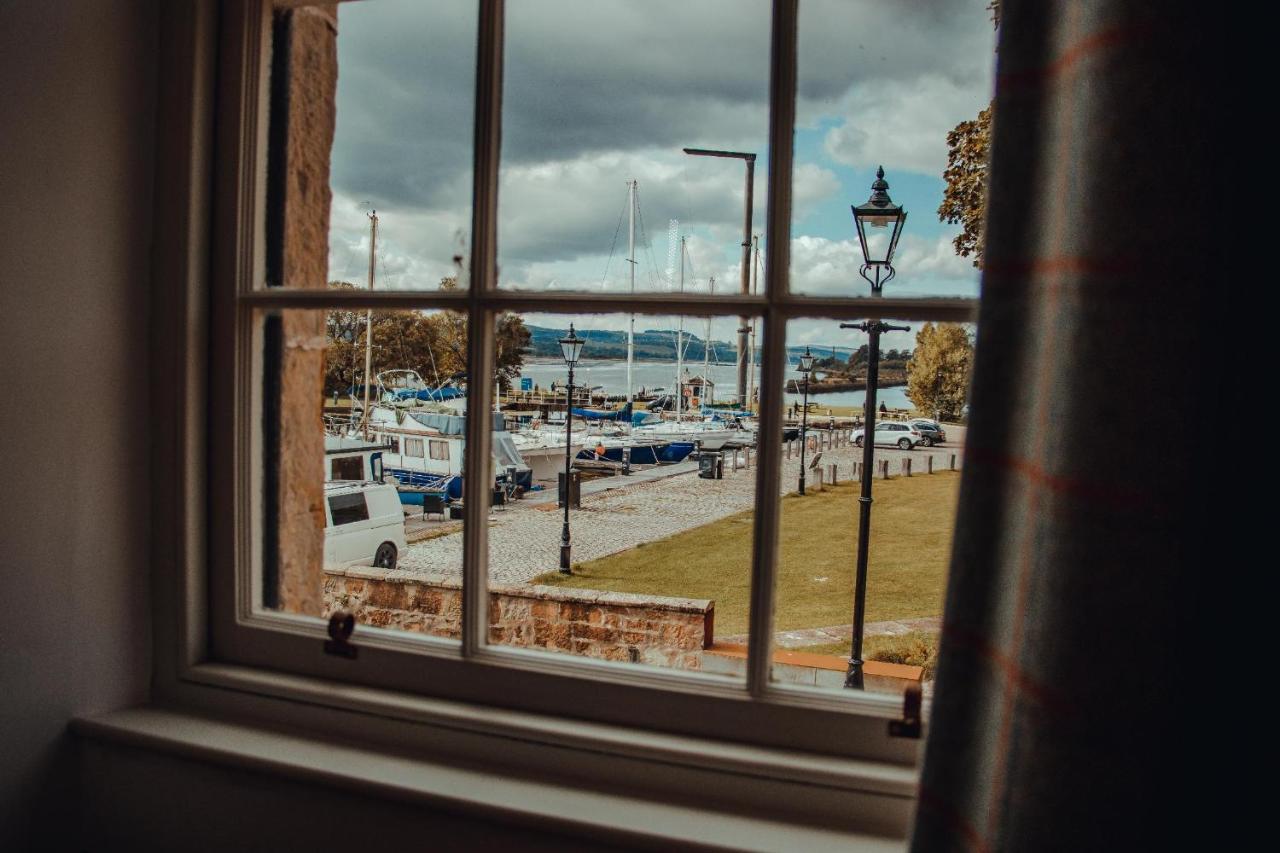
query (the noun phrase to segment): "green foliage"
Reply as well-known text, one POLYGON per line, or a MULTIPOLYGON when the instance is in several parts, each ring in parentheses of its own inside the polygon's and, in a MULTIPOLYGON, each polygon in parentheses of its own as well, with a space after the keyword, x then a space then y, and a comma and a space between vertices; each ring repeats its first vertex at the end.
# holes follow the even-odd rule
POLYGON ((907 395, 918 410, 941 419, 954 419, 958 417, 967 399, 974 354, 973 344, 969 334, 961 325, 929 322, 921 328, 916 337, 916 348, 907 366, 907 395))

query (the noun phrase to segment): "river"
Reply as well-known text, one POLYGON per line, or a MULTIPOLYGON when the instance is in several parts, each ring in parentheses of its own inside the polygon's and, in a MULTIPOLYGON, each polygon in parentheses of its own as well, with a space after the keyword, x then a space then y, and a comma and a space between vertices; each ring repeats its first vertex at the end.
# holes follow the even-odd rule
MULTIPOLYGON (((582 359, 575 372, 575 382, 595 388, 602 387, 607 394, 620 396, 626 394, 626 362, 622 360, 594 360, 582 359)), ((635 391, 674 390, 676 369, 673 363, 638 361, 633 363, 633 380, 635 391)), ((527 360, 520 376, 531 379, 537 385, 546 390, 554 380, 559 387, 567 380, 567 370, 562 360, 527 360)), ((863 406, 866 392, 857 390, 810 395, 810 403, 820 410, 825 406, 863 406)), ((732 363, 713 363, 710 367, 710 379, 716 386, 716 397, 723 399, 732 394, 736 383, 736 365, 732 363)), ((912 405, 906 396, 905 385, 879 389, 878 398, 889 408, 910 409, 912 405)), ((691 375, 701 375, 702 362, 685 364, 691 375)), ((787 365, 786 379, 799 379, 799 374, 794 365, 787 365)), ((800 401, 800 395, 787 393, 785 406, 800 401)), ((756 366, 754 387, 758 387, 760 366, 756 366)))

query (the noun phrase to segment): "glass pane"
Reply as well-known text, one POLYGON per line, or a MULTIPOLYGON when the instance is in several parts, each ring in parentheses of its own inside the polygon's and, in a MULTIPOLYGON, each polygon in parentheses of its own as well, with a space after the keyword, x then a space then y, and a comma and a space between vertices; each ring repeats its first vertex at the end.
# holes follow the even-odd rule
POLYGON ((352 613, 360 624, 456 639, 460 636, 462 498, 465 494, 463 463, 467 377, 465 318, 449 312, 336 310, 292 310, 260 316, 263 356, 265 526, 261 602, 265 607, 325 617, 338 610, 352 613))
POLYGON ((427 4, 406 0, 377 1, 277 10, 273 32, 271 143, 269 147, 267 280, 270 285, 316 288, 333 281, 382 290, 435 290, 445 281, 466 288, 470 243, 477 5, 475 0, 443 0, 427 4))
MULTIPOLYGON (((489 532, 490 642, 614 661, 744 678, 756 469, 754 417, 737 406, 736 318, 636 316, 628 368, 629 314, 590 316, 530 315, 525 318, 528 341, 522 363, 509 365, 502 381, 501 405, 506 431, 494 437, 512 445, 515 487, 496 491, 489 532), (568 338, 571 323, 573 336, 584 341, 571 377, 559 341, 568 338), (565 509, 559 491, 568 465, 574 498, 565 509)), ((499 334, 499 362, 516 342, 499 334)), ((758 376, 751 372, 745 396, 755 396, 758 376)))
POLYGON ((867 382, 870 368, 870 331, 823 319, 797 319, 788 324, 787 350, 793 365, 787 370, 785 446, 780 470, 782 495, 775 614, 773 679, 785 684, 843 690, 850 667, 859 556, 861 496, 868 487, 871 495, 863 623, 862 674, 865 690, 899 693, 914 680, 931 692, 958 494, 968 412, 967 404, 975 328, 967 325, 887 321, 879 333, 870 467, 865 467, 867 382), (817 358, 808 379, 794 367, 806 349, 817 358), (937 423, 928 431, 916 423, 923 418, 937 423))
MULTIPOLYGON (((960 257, 954 241, 965 233, 962 224, 942 221, 940 207, 954 202, 975 233, 981 223, 987 129, 971 124, 992 101, 996 39, 986 0, 939 4, 897 4, 868 0, 808 0, 800 5, 797 119, 793 179, 791 290, 797 294, 858 297, 870 295, 872 286, 858 274, 864 260, 850 207, 868 202, 878 167, 883 166, 888 197, 908 213, 891 260, 897 274, 882 292, 894 297, 978 296, 979 274, 972 255, 960 257), (959 128, 965 154, 948 187, 949 134, 959 128)), ((865 229, 871 253, 883 253, 894 231, 892 226, 865 229)))
POLYGON ((592 2, 513 3, 507 6, 499 224, 500 288, 600 292, 680 292, 681 256, 685 258, 687 276, 720 294, 739 294, 752 286, 744 283, 743 236, 763 231, 766 206, 769 72, 771 6, 766 0, 706 2, 599 0, 592 2), (748 174, 754 187, 750 229, 743 229, 748 174), (686 154, 686 148, 731 155, 686 154), (687 254, 680 251, 679 236, 687 236, 687 254))

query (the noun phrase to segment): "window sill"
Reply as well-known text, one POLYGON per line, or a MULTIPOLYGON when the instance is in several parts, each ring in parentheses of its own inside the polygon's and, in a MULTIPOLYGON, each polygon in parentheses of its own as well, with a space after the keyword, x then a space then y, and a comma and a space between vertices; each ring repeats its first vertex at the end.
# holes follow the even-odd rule
MULTIPOLYGON (((510 768, 495 766, 493 758, 510 752, 509 736, 496 736, 486 762, 451 763, 403 746, 382 748, 312 735, 285 734, 263 725, 216 719, 182 710, 145 706, 72 721, 72 731, 82 737, 340 789, 363 795, 420 803, 441 809, 615 842, 660 846, 691 845, 715 849, 902 850, 905 840, 780 811, 779 803, 832 800, 829 779, 807 784, 775 779, 772 785, 775 809, 766 812, 751 802, 760 792, 751 790, 752 781, 719 768, 696 770, 703 784, 721 784, 723 799, 739 802, 714 807, 699 803, 679 790, 681 768, 669 764, 656 768, 673 782, 667 797, 622 794, 627 767, 610 754, 587 755, 599 772, 599 783, 567 782, 558 774, 566 748, 542 744, 544 772, 537 778, 510 772, 510 768)), ((878 767, 876 786, 913 789, 914 771, 878 767)), ((878 804, 846 802, 845 816, 863 814, 878 804)), ((845 791, 844 795, 884 801, 885 795, 845 791)))

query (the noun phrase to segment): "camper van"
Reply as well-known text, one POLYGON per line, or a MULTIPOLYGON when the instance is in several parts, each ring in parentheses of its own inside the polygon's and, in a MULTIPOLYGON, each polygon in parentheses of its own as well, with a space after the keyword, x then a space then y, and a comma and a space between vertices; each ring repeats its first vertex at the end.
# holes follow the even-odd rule
POLYGON ((394 570, 400 553, 406 548, 403 513, 396 487, 377 482, 328 482, 325 487, 325 508, 326 520, 324 560, 325 567, 346 567, 356 565, 373 565, 394 570))

